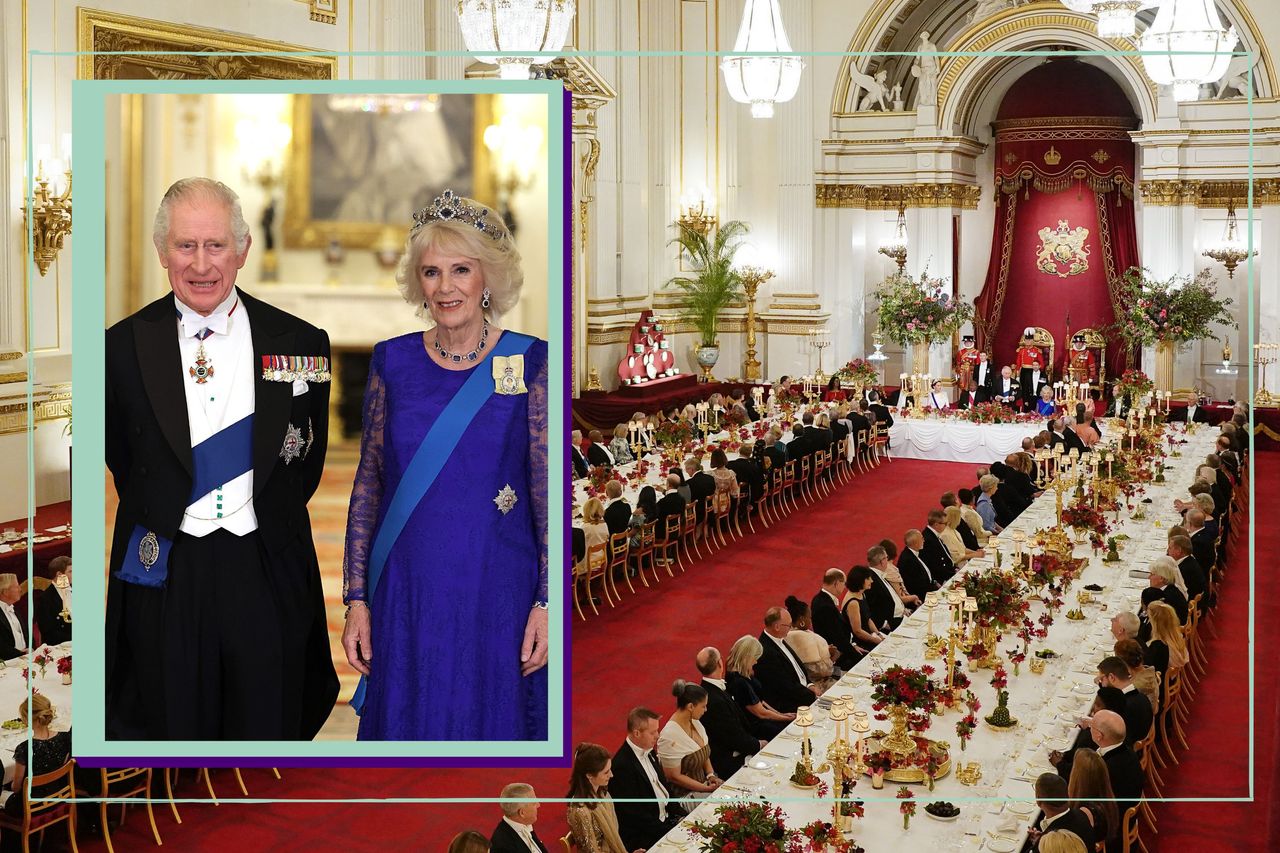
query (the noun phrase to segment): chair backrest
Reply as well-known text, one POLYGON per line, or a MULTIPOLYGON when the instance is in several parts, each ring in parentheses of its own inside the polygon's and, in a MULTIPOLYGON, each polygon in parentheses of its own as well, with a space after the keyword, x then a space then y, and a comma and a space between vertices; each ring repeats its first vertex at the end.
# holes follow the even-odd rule
POLYGON ((626 530, 609 536, 609 553, 611 566, 625 564, 628 550, 629 534, 626 530))
POLYGON ((1137 850, 1140 843, 1138 821, 1137 816, 1139 807, 1135 806, 1125 810, 1122 819, 1121 836, 1124 853, 1130 853, 1137 850))
POLYGON ((589 547, 585 558, 583 564, 589 572, 601 569, 607 564, 609 543, 603 542, 598 542, 589 547))
POLYGON ((30 781, 33 789, 52 785, 65 778, 67 782, 59 788, 37 798, 26 800, 24 807, 27 819, 60 806, 74 798, 74 760, 68 760, 63 766, 51 772, 32 777, 30 781))
POLYGON ((149 792, 150 786, 151 768, 129 768, 116 770, 101 769, 102 790, 105 796, 110 786, 136 779, 136 786, 126 791, 116 790, 110 790, 110 796, 126 796, 140 792, 149 792))
POLYGON ((686 505, 684 512, 684 521, 687 531, 693 531, 696 527, 697 520, 696 507, 694 503, 691 502, 686 505))
POLYGON ((873 433, 871 430, 862 429, 858 431, 857 439, 859 448, 864 448, 869 442, 873 433))
POLYGON ((673 543, 679 536, 681 532, 681 517, 677 514, 672 514, 665 517, 664 522, 664 539, 666 543, 673 543))
POLYGON ((641 550, 651 550, 655 542, 656 520, 649 522, 645 522, 641 527, 641 550))
POLYGON ((574 847, 572 831, 559 839, 564 849, 565 853, 572 853, 574 847))

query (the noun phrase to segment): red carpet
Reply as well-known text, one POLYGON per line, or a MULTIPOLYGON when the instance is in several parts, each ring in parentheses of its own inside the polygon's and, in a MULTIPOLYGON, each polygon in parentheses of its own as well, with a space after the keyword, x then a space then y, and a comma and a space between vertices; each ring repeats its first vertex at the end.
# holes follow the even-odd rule
MULTIPOLYGON (((974 465, 897 460, 858 478, 827 500, 694 566, 688 573, 637 594, 600 617, 573 624, 573 739, 597 741, 612 750, 622 742, 627 709, 643 703, 666 715, 671 710, 670 681, 697 676, 692 663, 696 650, 709 643, 725 651, 742 633, 758 634, 764 610, 792 593, 812 596, 823 569, 861 562, 867 547, 887 536, 900 542, 905 529, 921 525, 940 494, 973 481, 974 465)), ((235 783, 227 771, 214 771, 222 805, 185 804, 180 827, 164 809, 156 814, 165 845, 185 850, 329 849, 350 851, 400 849, 441 850, 454 833, 470 827, 489 833, 499 816, 497 804, 235 804, 235 783)), ((1246 794, 1247 683, 1245 627, 1248 591, 1247 560, 1242 548, 1223 594, 1219 626, 1222 636, 1210 653, 1214 671, 1200 686, 1189 743, 1203 751, 1201 760, 1183 757, 1178 784, 1169 786, 1169 796, 1237 796, 1246 794)), ((503 783, 530 781, 541 795, 561 797, 567 788, 568 769, 455 771, 331 769, 283 769, 283 782, 260 770, 244 771, 251 797, 313 798, 496 797, 503 783)), ((1247 804, 1179 804, 1159 806, 1160 836, 1146 839, 1151 853, 1194 845, 1197 850, 1265 850, 1270 811, 1247 804)), ((1266 804, 1275 789, 1271 759, 1275 742, 1276 674, 1263 659, 1256 674, 1258 800, 1266 804)), ((1265 507, 1280 499, 1280 454, 1260 454, 1256 506, 1265 507)), ((146 850, 154 847, 145 817, 133 811, 128 824, 113 835, 118 850, 146 850)), ((557 838, 566 832, 563 803, 545 805, 537 829, 549 850, 559 850, 557 838)), ((1272 606, 1257 613, 1258 648, 1276 648, 1279 631, 1272 606)), ((1259 554, 1277 554, 1276 535, 1263 538, 1259 530, 1259 554)), ((200 797, 199 790, 188 782, 178 795, 200 797)), ((85 839, 81 849, 105 849, 85 839)), ((47 841, 61 844, 57 828, 47 841)))

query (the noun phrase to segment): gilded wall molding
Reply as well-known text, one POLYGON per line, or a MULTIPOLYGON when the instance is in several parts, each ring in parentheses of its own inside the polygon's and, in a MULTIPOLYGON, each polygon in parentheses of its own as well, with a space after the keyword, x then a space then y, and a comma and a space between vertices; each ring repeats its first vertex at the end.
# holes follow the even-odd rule
MULTIPOLYGON (((1230 200, 1243 207, 1248 195, 1248 181, 1178 180, 1151 180, 1139 182, 1138 187, 1145 204, 1153 206, 1194 206, 1198 208, 1225 208, 1230 200)), ((1254 206, 1280 204, 1280 178, 1266 178, 1253 180, 1254 206)))
POLYGON ((815 201, 818 208, 848 208, 874 210, 905 208, 945 208, 976 209, 981 195, 981 187, 973 184, 930 184, 922 183, 873 186, 869 185, 818 183, 815 187, 815 201))
MULTIPOLYGON (((50 393, 34 403, 34 422, 37 426, 42 423, 69 418, 72 414, 72 403, 70 391, 50 393)), ((17 402, 0 402, 0 435, 27 432, 28 408, 26 401, 19 398, 17 402)))

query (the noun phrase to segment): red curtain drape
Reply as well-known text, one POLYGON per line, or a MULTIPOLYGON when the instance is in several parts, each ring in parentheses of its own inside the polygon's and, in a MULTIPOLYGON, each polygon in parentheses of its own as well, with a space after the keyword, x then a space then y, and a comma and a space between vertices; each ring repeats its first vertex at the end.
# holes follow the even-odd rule
MULTIPOLYGON (((1021 119, 997 123, 995 184, 998 197, 989 266, 983 290, 975 300, 978 347, 989 350, 997 364, 1011 363, 1024 327, 1037 326, 1047 329, 1057 342, 1053 375, 1062 377, 1069 333, 1088 327, 1101 330, 1114 322, 1119 278, 1128 267, 1137 264, 1136 226, 1132 201, 1134 146, 1121 119, 1083 121, 1068 119, 1021 119), (1059 227, 1074 234, 1079 227, 1089 232, 1082 245, 1085 256, 1071 275, 1059 275, 1072 265, 1065 257, 1045 259, 1044 248, 1059 239, 1059 227)), ((1107 374, 1123 369, 1128 359, 1122 347, 1112 342, 1107 351, 1107 374)))

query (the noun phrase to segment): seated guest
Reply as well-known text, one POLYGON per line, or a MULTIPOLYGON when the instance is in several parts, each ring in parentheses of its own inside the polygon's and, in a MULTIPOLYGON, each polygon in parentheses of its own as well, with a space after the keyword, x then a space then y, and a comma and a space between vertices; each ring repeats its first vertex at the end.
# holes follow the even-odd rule
POLYGON ((1036 407, 1036 413, 1041 416, 1050 417, 1057 413, 1057 406, 1054 396, 1054 389, 1050 386, 1046 385, 1041 388, 1036 407))
POLYGON ((1150 730, 1153 720, 1153 713, 1150 701, 1137 688, 1127 665, 1119 657, 1109 656, 1098 663, 1096 683, 1100 686, 1115 687, 1125 694, 1126 704, 1125 708, 1121 713, 1126 725, 1126 739, 1130 745, 1146 737, 1150 730))
POLYGON ((1049 761, 1063 778, 1070 780, 1075 756, 1081 749, 1089 749, 1095 746, 1089 726, 1093 715, 1103 710, 1109 710, 1120 714, 1126 706, 1126 696, 1119 690, 1112 687, 1099 687, 1090 709, 1090 715, 1078 719, 1078 728, 1072 744, 1066 752, 1055 750, 1049 751, 1049 761))
POLYGON ((588 474, 589 467, 586 459, 581 447, 583 443, 583 437, 580 430, 573 430, 571 434, 571 458, 573 469, 573 475, 574 479, 580 479, 585 478, 588 474))
POLYGON ((941 509, 933 509, 928 513, 927 524, 923 531, 923 547, 919 555, 928 568, 933 580, 939 587, 955 574, 955 565, 948 550, 941 537, 942 531, 946 529, 946 515, 941 509))
POLYGON ((833 401, 841 401, 847 398, 846 392, 840 388, 841 379, 837 376, 833 375, 830 379, 823 394, 822 399, 824 402, 833 401))
POLYGON ((810 682, 819 692, 823 692, 835 682, 835 668, 830 651, 835 647, 811 629, 810 606, 794 596, 788 596, 785 605, 791 616, 793 626, 786 638, 787 643, 800 659, 810 682))
POLYGON ((894 421, 890 411, 884 402, 879 391, 871 390, 868 394, 868 399, 864 401, 868 404, 866 408, 859 407, 864 414, 869 411, 875 414, 875 423, 879 425, 881 431, 886 433, 893 425, 894 421))
POLYGON ((53 558, 49 564, 52 580, 49 586, 36 594, 34 612, 42 643, 53 646, 72 640, 71 603, 72 557, 63 555, 53 558))
POLYGON ((748 510, 753 506, 763 493, 764 487, 764 475, 759 465, 753 460, 755 447, 753 443, 748 442, 739 447, 738 458, 727 461, 727 467, 736 477, 742 499, 741 506, 748 510))
POLYGON ((1139 619, 1136 614, 1126 611, 1114 615, 1110 621, 1112 637, 1118 642, 1126 639, 1136 639, 1139 632, 1139 619))
POLYGON ((612 758, 605 748, 597 744, 584 742, 575 747, 569 789, 565 797, 573 801, 567 806, 566 817, 573 842, 580 850, 596 853, 630 853, 621 840, 617 815, 607 787, 612 777, 612 758))
POLYGON ((657 529, 660 533, 664 528, 664 521, 666 517, 673 515, 682 515, 687 505, 687 501, 680 491, 682 480, 678 473, 669 473, 666 478, 664 495, 656 504, 656 518, 658 525, 657 529))
POLYGON ((1122 814, 1129 808, 1135 806, 1142 795, 1145 782, 1145 775, 1138 757, 1126 741, 1124 718, 1112 711, 1102 710, 1093 715, 1090 725, 1090 730, 1099 755, 1104 759, 1117 803, 1118 814, 1122 814))
POLYGON ((1106 764, 1102 757, 1093 749, 1082 749, 1077 754, 1067 785, 1068 806, 1081 811, 1089 821, 1095 843, 1102 842, 1110 849, 1119 844, 1120 817, 1106 764))
POLYGON ((1087 448, 1075 429, 1076 421, 1073 416, 1065 415, 1059 418, 1059 433, 1062 437, 1062 444, 1068 453, 1074 449, 1081 455, 1086 452, 1087 448))
POLYGON ((764 617, 764 629, 758 637, 762 647, 762 654, 755 667, 755 673, 762 687, 762 697, 774 708, 782 712, 794 712, 798 706, 813 704, 818 694, 809 681, 800 660, 786 643, 785 639, 792 627, 790 615, 784 608, 775 606, 768 609, 764 617))
POLYGON ((970 558, 985 556, 985 552, 977 547, 970 549, 965 543, 962 533, 967 532, 972 536, 967 526, 963 522, 961 509, 957 506, 950 506, 944 512, 944 528, 939 535, 953 562, 955 571, 961 571, 970 558))
POLYGON ((997 518, 1001 518, 1001 504, 1004 504, 1004 511, 1010 514, 1010 521, 1031 505, 1033 499, 1029 480, 1005 463, 998 461, 991 464, 991 474, 1000 480, 998 491, 1000 498, 993 496, 992 501, 997 510, 997 518))
POLYGON ((1101 440, 1101 428, 1092 411, 1086 411, 1082 417, 1077 418, 1078 423, 1076 428, 1077 434, 1086 445, 1087 447, 1092 448, 1101 440))
POLYGON ((684 801, 679 805, 691 812, 699 801, 715 791, 721 783, 711 764, 709 740, 700 720, 707 707, 707 693, 700 685, 676 679, 671 689, 676 701, 676 709, 660 733, 657 749, 657 754, 673 797, 684 801))
POLYGON ((1207 579, 1203 568, 1192 552, 1192 541, 1187 535, 1178 535, 1168 539, 1167 556, 1175 562, 1186 587, 1185 593, 1189 602, 1195 600, 1197 596, 1202 596, 1199 605, 1203 611, 1205 604, 1204 596, 1207 592, 1207 579))
POLYGON ((968 409, 982 401, 979 395, 979 384, 975 381, 970 381, 965 389, 959 394, 956 404, 956 409, 968 409))
POLYGON ((1180 623, 1185 624, 1188 616, 1188 604, 1184 593, 1180 591, 1176 585, 1177 573, 1177 565, 1169 558, 1166 556, 1158 558, 1152 562, 1149 568, 1149 587, 1161 590, 1161 599, 1172 607, 1177 615, 1180 623))
POLYGON ((1208 531, 1206 524, 1206 513, 1197 507, 1186 511, 1185 520, 1193 555, 1203 570, 1207 573, 1211 573, 1216 564, 1215 555, 1215 543, 1214 538, 1208 531))
POLYGON ((491 834, 489 850, 493 853, 530 853, 534 851, 546 853, 546 849, 533 828, 537 818, 539 804, 535 799, 534 787, 525 783, 512 783, 505 786, 501 792, 503 817, 491 834))
POLYGON ((724 513, 729 511, 734 501, 740 498, 741 492, 737 478, 733 471, 728 466, 728 458, 724 450, 717 448, 710 455, 711 476, 714 480, 715 487, 713 504, 717 513, 724 513))
POLYGON ((643 707, 637 707, 630 712, 627 719, 628 735, 613 757, 608 790, 615 803, 620 835, 624 848, 630 851, 652 847, 684 817, 681 810, 669 807, 671 796, 657 758, 653 751, 659 740, 659 714, 643 707))
POLYGON ((830 430, 832 437, 832 449, 833 453, 838 449, 840 444, 851 432, 851 425, 847 419, 848 405, 842 404, 838 408, 833 406, 831 411, 827 417, 826 423, 830 430))
POLYGON ((1029 839, 1037 845, 1032 849, 1040 850, 1038 843, 1046 833, 1060 831, 1070 832, 1084 840, 1091 850, 1094 838, 1094 827, 1080 809, 1071 807, 1068 802, 1068 782, 1056 773, 1043 773, 1034 782, 1036 804, 1042 813, 1028 833, 1029 839))
POLYGON ((768 468, 770 472, 774 470, 781 470, 785 467, 787 456, 785 445, 778 444, 779 433, 771 431, 764 436, 764 456, 768 461, 768 468))
POLYGON ((16 575, 11 573, 0 574, 0 660, 10 660, 28 652, 30 640, 26 617, 27 607, 15 608, 15 604, 22 598, 22 591, 16 575))
POLYGON ((1077 834, 1064 830, 1054 829, 1039 838, 1037 853, 1089 853, 1089 849, 1084 841, 1077 834))
POLYGON ((631 516, 628 522, 629 542, 629 547, 633 549, 641 547, 642 542, 642 531, 644 526, 656 517, 656 492, 652 486, 645 486, 641 490, 631 516))
POLYGON ((760 416, 755 407, 754 398, 748 396, 743 388, 737 387, 730 393, 730 397, 736 404, 741 404, 746 411, 750 423, 759 420, 760 416))
POLYGON ((940 380, 933 380, 930 387, 930 392, 925 399, 923 403, 924 408, 941 412, 949 408, 950 402, 948 395, 940 380))
POLYGON ((989 534, 998 534, 1004 526, 999 523, 993 497, 997 491, 999 484, 998 478, 989 474, 981 478, 979 485, 980 492, 975 501, 975 510, 982 520, 984 530, 989 534))
POLYGON ((589 498, 584 506, 583 511, 583 530, 585 538, 584 546, 588 550, 596 544, 608 544, 610 533, 609 529, 604 520, 605 514, 603 505, 598 498, 589 498))
POLYGON ((992 384, 991 396, 994 401, 1006 406, 1015 406, 1019 396, 1019 386, 1017 381, 1013 379, 1011 367, 1006 366, 1001 369, 1001 376, 992 384))
POLYGON ((927 593, 938 589, 939 585, 932 576, 928 566, 922 558, 922 550, 924 546, 924 536, 919 530, 913 529, 906 532, 904 539, 904 549, 898 560, 898 568, 907 592, 923 601, 927 593))
POLYGON ((763 653, 763 645, 757 638, 748 635, 740 638, 731 648, 726 664, 726 689, 732 699, 751 716, 751 727, 753 734, 766 741, 780 733, 796 716, 794 712, 782 713, 761 698, 763 687, 755 674, 755 667, 763 653))
POLYGON ((855 449, 862 447, 864 443, 871 441, 872 429, 872 421, 866 416, 871 410, 870 404, 862 400, 859 411, 850 411, 848 418, 852 426, 851 433, 854 441, 855 449))
POLYGON ((821 589, 812 599, 811 610, 813 629, 829 644, 835 647, 835 665, 846 670, 852 667, 861 656, 854 648, 851 630, 841 614, 841 605, 847 593, 845 572, 837 568, 831 568, 824 574, 821 589))
POLYGON ((1186 407, 1171 407, 1166 417, 1166 421, 1170 423, 1176 422, 1195 423, 1208 423, 1209 417, 1207 410, 1200 403, 1200 396, 1193 391, 1186 395, 1186 407))
POLYGON ((604 520, 611 535, 626 531, 632 515, 632 506, 622 497, 623 489, 622 483, 616 480, 609 480, 605 486, 605 492, 607 503, 604 515, 604 520))
POLYGON ((490 853, 490 841, 480 832, 473 830, 464 830, 456 835, 451 841, 445 853, 490 853))
MULTIPOLYGON (((1159 712, 1160 686, 1161 673, 1144 662, 1145 649, 1134 639, 1122 639, 1116 641, 1113 648, 1114 655, 1123 661, 1129 669, 1134 686, 1148 699, 1153 716, 1159 712)), ((1129 613, 1124 615, 1134 616, 1129 613)))
POLYGON ((1170 668, 1178 668, 1187 664, 1188 656, 1184 637, 1175 612, 1165 601, 1155 601, 1148 605, 1147 610, 1151 633, 1144 655, 1145 662, 1159 672, 1161 685, 1167 683, 1167 673, 1170 668))
POLYGON ((701 686, 707 693, 707 708, 700 721, 706 731, 711 748, 711 762, 717 776, 725 780, 738 771, 748 758, 766 745, 767 741, 756 737, 752 732, 751 720, 746 711, 729 695, 726 679, 725 661, 715 647, 706 647, 697 654, 695 664, 702 675, 701 686))
POLYGON ((691 457, 685 460, 684 467, 686 475, 686 481, 690 494, 689 501, 694 504, 697 509, 699 521, 705 516, 706 506, 706 499, 714 495, 717 489, 717 481, 712 475, 703 470, 700 460, 691 457))
POLYGON ((972 533, 979 549, 984 546, 990 534, 984 527, 982 516, 977 512, 975 505, 980 489, 960 489, 958 493, 963 522, 972 533))
POLYGON ((1147 609, 1152 603, 1163 600, 1163 590, 1149 586, 1141 590, 1138 614, 1139 622, 1139 629, 1136 638, 1144 646, 1150 641, 1151 633, 1151 628, 1147 609))
MULTIPOLYGON (((55 733, 50 727, 55 715, 50 700, 41 693, 33 691, 29 698, 23 700, 18 707, 18 713, 25 729, 29 730, 30 740, 22 739, 13 751, 14 769, 10 795, 4 803, 3 811, 9 818, 22 821, 28 777, 39 777, 60 769, 71 760, 72 737, 71 730, 55 733)), ((67 783, 54 782, 33 787, 30 795, 33 801, 46 797, 67 783)), ((17 848, 16 839, 11 839, 17 848)))
POLYGON ((852 633, 855 649, 863 653, 883 641, 884 637, 873 622, 870 609, 865 602, 865 593, 874 580, 874 574, 867 566, 855 565, 849 572, 847 580, 848 593, 843 604, 842 613, 852 633))
POLYGON ((613 466, 617 464, 612 454, 604 443, 603 435, 600 430, 591 430, 588 434, 586 453, 587 461, 594 466, 613 466))
POLYGON ((615 463, 619 465, 635 462, 635 457, 628 442, 629 432, 627 424, 619 422, 613 430, 613 436, 608 446, 608 450, 615 463))
POLYGON ((580 564, 587 554, 587 550, 585 534, 582 528, 576 526, 571 528, 572 544, 572 560, 575 565, 580 564))
POLYGON ((872 586, 868 589, 865 599, 874 622, 883 633, 889 633, 901 624, 909 606, 913 608, 921 603, 917 597, 907 593, 897 568, 888 559, 886 551, 882 546, 876 545, 868 549, 867 556, 868 563, 874 575, 872 586))

